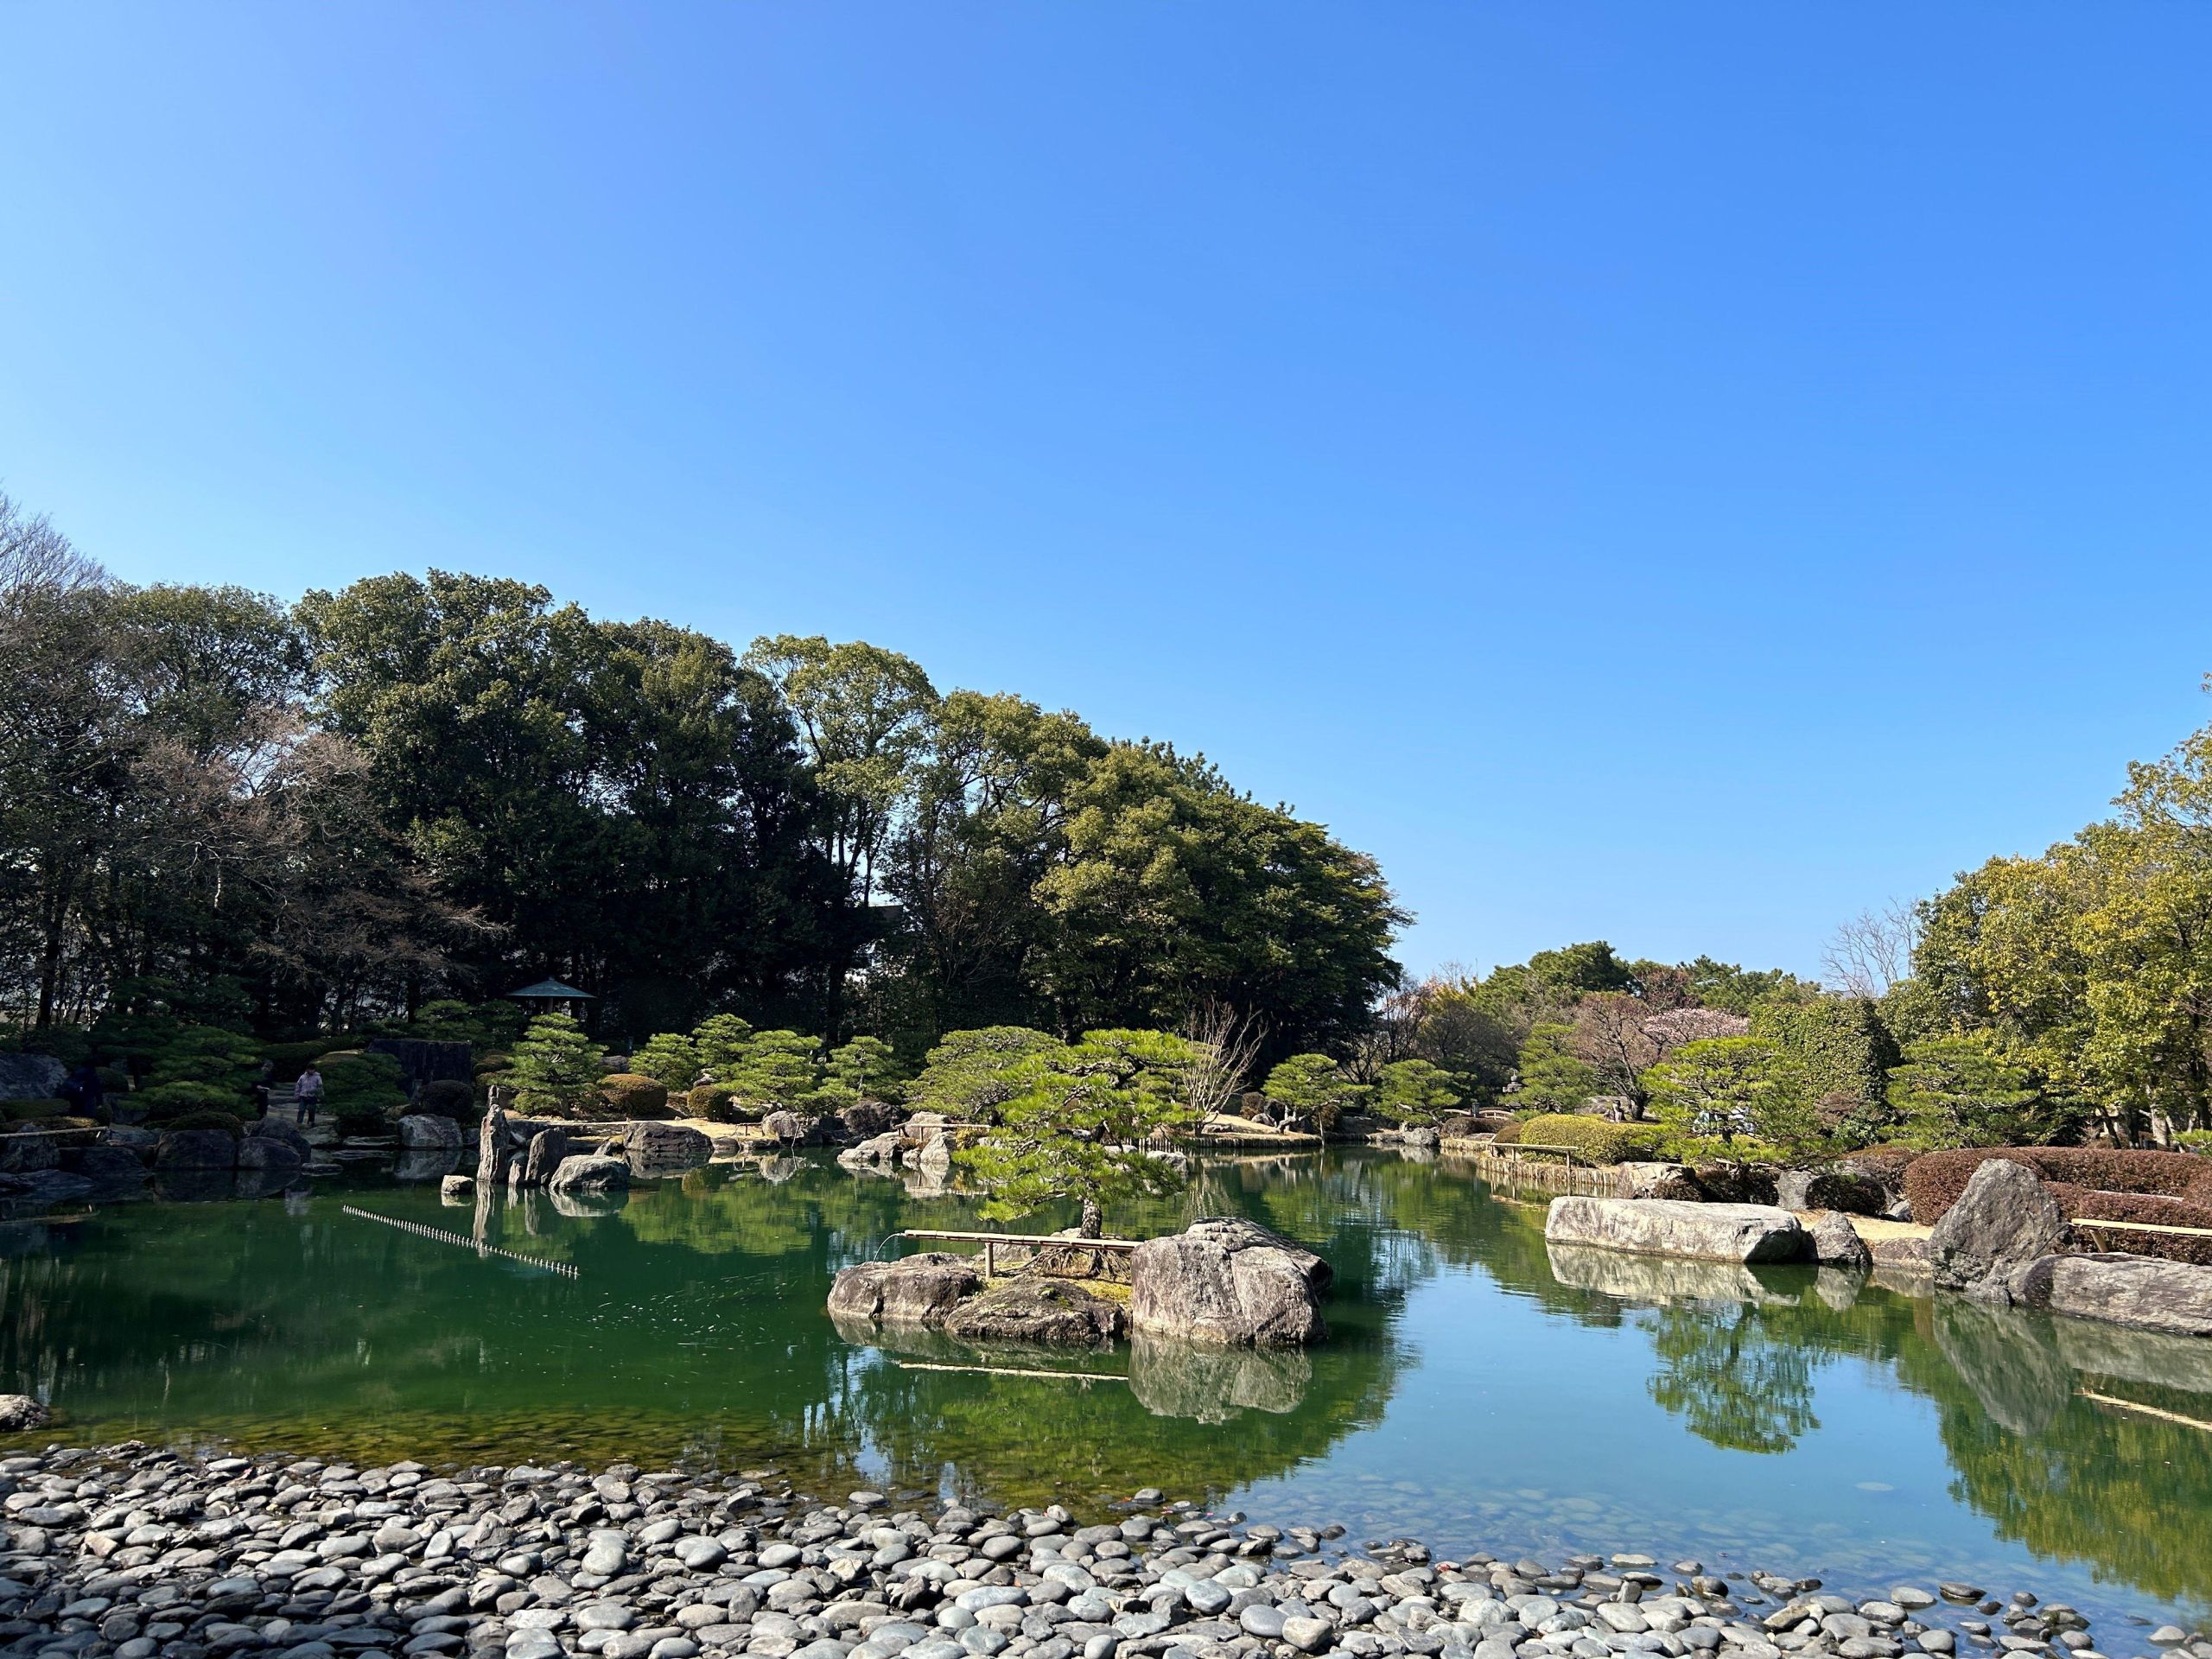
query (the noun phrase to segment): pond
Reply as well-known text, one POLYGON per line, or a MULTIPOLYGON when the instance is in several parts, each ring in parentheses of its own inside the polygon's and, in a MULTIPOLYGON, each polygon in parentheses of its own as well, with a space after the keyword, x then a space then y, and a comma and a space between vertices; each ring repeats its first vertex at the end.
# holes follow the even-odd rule
POLYGON ((980 1353, 938 1343, 848 1341, 823 1312, 830 1277, 904 1227, 973 1227, 973 1205, 810 1159, 711 1168, 637 1191, 596 1213, 566 1213, 545 1195, 448 1207, 429 1187, 321 1190, 247 1203, 117 1205, 71 1225, 0 1227, 0 1385, 49 1397, 69 1438, 226 1441, 356 1459, 772 1465, 824 1494, 864 1484, 1014 1502, 1119 1498, 1144 1485, 1284 1523, 1343 1522, 1356 1540, 1416 1535, 1443 1554, 1634 1550, 1823 1579, 1847 1594, 1949 1578, 2068 1601, 2094 1614, 2201 1621, 2212 1596, 2212 1346, 1907 1294, 1827 1270, 1751 1269, 1546 1248, 1540 1206, 1507 1202, 1446 1162, 1351 1152, 1208 1162, 1187 1194, 1109 1214, 1109 1231, 1146 1235, 1201 1213, 1245 1213, 1323 1252, 1338 1269, 1328 1343, 1306 1353, 1236 1356, 1146 1344, 1097 1354, 980 1353), (454 1236, 443 1239, 346 1213, 348 1205, 454 1236))

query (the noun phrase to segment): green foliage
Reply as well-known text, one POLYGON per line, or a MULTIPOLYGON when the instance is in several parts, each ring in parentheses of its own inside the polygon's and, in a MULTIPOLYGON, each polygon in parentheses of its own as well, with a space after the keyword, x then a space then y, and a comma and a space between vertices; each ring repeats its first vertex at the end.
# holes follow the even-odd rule
POLYGON ((755 1033, 749 1044, 743 1062, 730 1080, 746 1099, 803 1111, 817 1107, 823 1078, 818 1040, 786 1029, 755 1033))
POLYGON ((186 1080, 156 1085, 137 1092, 132 1098, 143 1108, 148 1123, 158 1125, 185 1113, 211 1110, 235 1115, 243 1110, 245 1103, 237 1090, 227 1085, 186 1080))
POLYGON ((352 1053, 328 1056, 318 1067, 325 1081, 324 1107, 341 1118, 382 1118, 406 1105, 403 1071, 395 1058, 385 1054, 352 1053))
POLYGON ((1548 1112, 1571 1113, 1598 1092, 1600 1082, 1597 1070, 1575 1052, 1572 1046, 1573 1027, 1567 1024, 1548 1022, 1534 1026, 1519 1052, 1519 1084, 1510 1098, 1516 1109, 1533 1108, 1548 1112))
POLYGON ((1808 1154, 1821 1145, 1817 1118, 1802 1082, 1778 1063, 1771 1047, 1755 1037, 1706 1039, 1684 1045, 1645 1074, 1656 1121, 1666 1130, 1669 1151, 1687 1162, 1717 1157, 1737 1160, 1808 1154))
POLYGON ((1665 1131, 1660 1125, 1643 1123, 1617 1123, 1586 1115, 1541 1114, 1520 1122, 1515 1141, 1523 1145, 1568 1147, 1590 1163, 1603 1165, 1653 1158, 1664 1143, 1665 1131))
POLYGON ((828 1058, 830 1075, 855 1099, 867 1098, 895 1100, 899 1093, 899 1076, 893 1054, 888 1045, 872 1036, 861 1036, 832 1051, 828 1058))
POLYGON ((512 1052, 506 1080, 516 1089, 516 1103, 526 1115, 572 1114, 588 1109, 596 1103, 606 1049, 590 1039, 574 1019, 565 1014, 553 1014, 535 1017, 512 1052))
POLYGON ((988 1192, 982 1214, 993 1219, 1017 1218, 1057 1199, 1080 1198, 1089 1213, 1117 1197, 1171 1190, 1181 1181, 1180 1172, 1154 1152, 1155 1142, 1194 1124, 1196 1117, 1184 1100, 1185 1073, 1197 1058, 1192 1044, 1166 1033, 1132 1030, 1087 1031, 1078 1042, 1030 1052, 1012 1062, 1016 1091, 996 1106, 994 1128, 978 1143, 958 1153, 958 1161, 988 1192))
POLYGON ((758 1116, 757 1112, 749 1115, 745 1109, 740 1092, 734 1085, 722 1083, 709 1083, 694 1086, 686 1098, 686 1109, 690 1116, 717 1122, 733 1122, 744 1121, 747 1116, 758 1116))
POLYGON ((217 1130, 227 1133, 234 1139, 241 1138, 244 1124, 235 1114, 214 1109, 200 1109, 182 1112, 160 1121, 159 1127, 166 1132, 181 1132, 194 1130, 217 1130))
POLYGON ((663 1033, 655 1035, 632 1052, 630 1062, 632 1071, 656 1079, 671 1091, 689 1090, 699 1076, 703 1065, 696 1039, 682 1033, 663 1033))
POLYGON ((421 1088, 413 1104, 416 1111, 459 1120, 466 1120, 474 1116, 475 1091, 469 1083, 455 1079, 442 1078, 430 1081, 421 1088))
POLYGON ((1883 1138, 1891 1122, 1886 1091, 1887 1073, 1899 1052, 1875 1002, 1865 998, 1823 996, 1796 1001, 1770 1000, 1756 1006, 1751 1014, 1751 1036, 1766 1044, 1782 1065, 1795 1073, 1796 1086, 1824 1103, 1841 1138, 1850 1144, 1870 1144, 1883 1138))
POLYGON ((1039 990, 1064 1026, 1176 1026, 1210 999, 1228 1001, 1274 1030, 1313 1044, 1345 1040, 1365 1027, 1373 1001, 1399 976, 1387 950, 1402 917, 1374 860, 1336 843, 1320 826, 1260 805, 1230 789, 1214 766, 1161 744, 1115 743, 1089 766, 1063 802, 1065 852, 1046 869, 1033 887, 1046 924, 1035 961, 1039 990))
POLYGON ((1448 1072, 1426 1059, 1410 1058, 1384 1065, 1373 1096, 1375 1106, 1386 1116, 1402 1122, 1430 1125, 1459 1104, 1462 1097, 1448 1072))
POLYGON ((2212 1128, 2179 1130, 2173 1138, 2176 1147, 2200 1154, 2212 1154, 2212 1128))
POLYGON ((2013 1057, 1988 1033, 1971 1033, 1914 1043, 1890 1077, 1890 1103, 1903 1123, 1899 1137, 1909 1145, 1925 1148, 2039 1146, 2066 1134, 2080 1119, 2075 1104, 2052 1096, 2031 1066, 2013 1057))
POLYGON ((617 1116, 632 1119, 657 1119, 667 1116, 670 1091, 666 1085, 652 1077, 633 1072, 603 1075, 599 1083, 599 1095, 617 1116))
POLYGON ((1290 1056, 1269 1071, 1262 1093, 1274 1103, 1287 1122, 1304 1123, 1324 1134, 1333 1128, 1340 1116, 1357 1109, 1370 1094, 1367 1087, 1356 1082, 1332 1058, 1315 1052, 1290 1056))
POLYGON ((1057 1049, 1057 1040, 1040 1032, 1020 1027, 995 1027, 950 1033, 927 1056, 924 1070, 908 1092, 908 1103, 916 1109, 933 1111, 952 1117, 986 1122, 995 1121, 1000 1108, 1022 1089, 1018 1065, 1025 1058, 1057 1049))
POLYGON ((67 1111, 68 1103, 58 1099, 0 1099, 0 1116, 10 1122, 30 1122, 62 1116, 67 1111))
POLYGON ((714 1015, 702 1021, 691 1034, 691 1044, 700 1066, 721 1081, 732 1081, 744 1064, 754 1033, 752 1025, 738 1016, 725 1013, 714 1015))
POLYGON ((1609 943, 1596 941, 1535 953, 1526 964, 1529 976, 1539 985, 1569 1000, 1590 993, 1630 991, 1635 987, 1635 977, 1630 965, 1621 961, 1609 943))

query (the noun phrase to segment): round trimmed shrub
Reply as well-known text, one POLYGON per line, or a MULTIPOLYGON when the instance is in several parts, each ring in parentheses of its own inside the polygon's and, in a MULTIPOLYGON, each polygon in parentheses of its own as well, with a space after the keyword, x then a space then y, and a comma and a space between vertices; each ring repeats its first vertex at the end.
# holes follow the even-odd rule
POLYGON ((473 1116, 475 1102, 475 1091, 471 1084, 454 1079, 442 1078, 430 1081, 422 1087, 414 1103, 414 1109, 418 1112, 458 1120, 473 1116))
POLYGON ((1526 1125, 1523 1120, 1514 1120, 1504 1123, 1493 1135, 1493 1144, 1510 1145, 1520 1143, 1526 1125))
POLYGON ((637 1119, 664 1118, 671 1116, 668 1108, 669 1091, 664 1084, 639 1073, 618 1072, 602 1077, 599 1088, 601 1096, 619 1116, 637 1119))
POLYGON ((206 1111, 225 1114, 235 1119, 242 1116, 245 1106, 237 1090, 222 1084, 194 1080, 182 1080, 156 1085, 139 1092, 135 1098, 145 1109, 145 1121, 149 1127, 166 1128, 181 1115, 206 1111))
POLYGON ((744 1109, 734 1086, 727 1084, 709 1083, 697 1085, 690 1090, 685 1101, 690 1116, 719 1122, 735 1122, 746 1121, 744 1109))

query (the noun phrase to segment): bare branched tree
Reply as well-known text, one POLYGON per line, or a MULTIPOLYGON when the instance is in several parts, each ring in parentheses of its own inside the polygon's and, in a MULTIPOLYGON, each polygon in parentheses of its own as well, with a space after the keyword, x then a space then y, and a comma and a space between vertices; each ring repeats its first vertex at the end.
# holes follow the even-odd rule
POLYGON ((1260 1021, 1228 1005, 1210 1000, 1186 1015, 1182 1033, 1199 1054, 1185 1075, 1185 1099, 1191 1109, 1204 1117, 1225 1111, 1242 1090, 1257 1059, 1265 1030, 1260 1021))
POLYGON ((1871 998, 1881 996, 1893 983, 1910 975, 1913 952, 1919 940, 1919 920, 1916 905, 1893 899, 1878 910, 1869 909, 1840 926, 1823 951, 1822 968, 1829 984, 1850 995, 1871 998))
POLYGON ((29 516, 3 492, 0 492, 0 596, 12 595, 22 590, 38 588, 63 593, 103 582, 105 574, 94 561, 77 552, 62 532, 54 528, 46 515, 29 516))

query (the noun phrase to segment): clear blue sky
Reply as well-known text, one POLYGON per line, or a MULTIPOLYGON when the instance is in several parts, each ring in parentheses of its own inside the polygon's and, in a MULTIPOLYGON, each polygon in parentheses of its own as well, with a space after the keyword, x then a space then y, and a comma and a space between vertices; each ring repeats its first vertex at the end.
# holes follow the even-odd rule
POLYGON ((742 643, 760 631, 862 637, 917 656, 941 685, 1017 690, 1116 734, 1169 736, 1376 853, 1419 918, 1407 959, 1488 964, 1570 938, 1810 969, 1839 919, 2001 851, 2035 850, 2100 811, 2124 772, 2212 715, 2196 684, 2212 658, 2212 9, 2192 3, 1872 5, 1183 3, 113 6, 77 1, 0 10, 0 482, 129 579, 236 581, 278 593, 429 565, 527 575, 605 615, 661 614, 742 643))

